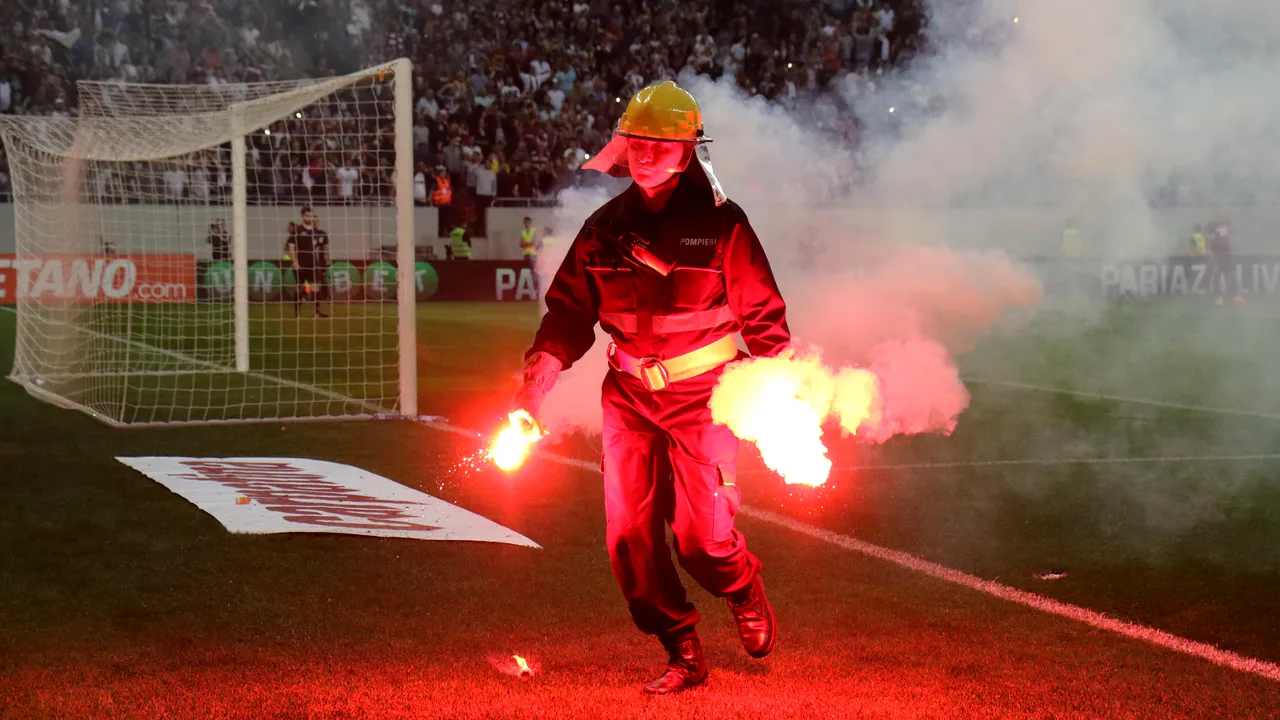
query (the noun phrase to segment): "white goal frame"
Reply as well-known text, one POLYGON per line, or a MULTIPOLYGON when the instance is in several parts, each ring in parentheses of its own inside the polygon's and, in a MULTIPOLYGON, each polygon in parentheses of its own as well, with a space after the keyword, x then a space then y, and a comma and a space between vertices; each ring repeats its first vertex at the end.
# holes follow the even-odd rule
MULTIPOLYGON (((418 411, 414 203, 413 197, 412 62, 403 58, 346 76, 294 82, 219 86, 226 98, 249 98, 238 102, 213 100, 212 107, 196 109, 203 121, 221 113, 228 124, 231 158, 229 214, 233 284, 234 372, 364 408, 362 413, 327 415, 288 415, 125 422, 47 388, 39 379, 20 375, 17 356, 10 379, 25 388, 29 393, 52 404, 82 411, 111 426, 130 427, 358 419, 389 415, 417 419, 418 411), (250 305, 247 137, 275 119, 263 113, 266 105, 291 92, 310 88, 319 96, 326 87, 347 88, 359 79, 376 76, 381 80, 389 74, 393 91, 395 256, 398 395, 395 410, 269 373, 269 368, 253 368, 250 350, 250 305)), ((162 107, 163 103, 111 109, 98 105, 101 90, 112 83, 82 83, 82 110, 89 114, 68 122, 67 127, 89 127, 95 117, 142 123, 182 117, 180 109, 162 107)), ((12 149, 10 133, 35 137, 50 125, 50 119, 25 116, 0 116, 0 138, 12 149)), ((107 140, 100 156, 75 156, 75 145, 61 147, 64 158, 111 161, 114 149, 107 140)), ((109 338, 152 354, 175 355, 172 351, 140 343, 128 336, 109 338)), ((24 342, 24 299, 16 298, 18 345, 24 342)), ((232 369, 187 356, 182 361, 228 374, 232 369)), ((177 89, 173 86, 131 86, 144 92, 150 87, 159 98, 177 89)), ((20 189, 15 187, 15 219, 21 223, 23 211, 20 189)), ((75 332, 103 335, 94 330, 76 327, 75 332)))

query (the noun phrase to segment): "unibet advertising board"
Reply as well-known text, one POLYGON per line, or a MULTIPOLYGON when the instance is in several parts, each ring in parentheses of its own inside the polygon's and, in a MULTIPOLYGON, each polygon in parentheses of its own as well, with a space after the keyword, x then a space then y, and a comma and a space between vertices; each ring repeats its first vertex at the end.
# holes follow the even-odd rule
POLYGON ((261 261, 249 265, 248 272, 249 298, 251 302, 262 302, 280 300, 283 277, 279 267, 273 263, 265 261, 261 261))
POLYGON ((395 266, 385 261, 377 261, 367 266, 363 271, 364 287, 364 295, 366 299, 377 301, 390 300, 396 298, 397 284, 397 271, 395 266))
MULTIPOLYGON (((531 267, 524 261, 433 261, 417 260, 414 265, 414 288, 417 301, 465 301, 536 302, 539 296, 537 280, 531 267)), ((338 302, 356 301, 395 302, 400 278, 396 263, 386 260, 368 262, 343 260, 333 263, 324 273, 329 297, 338 302)), ((292 301, 297 288, 294 272, 288 264, 270 260, 251 261, 248 270, 249 295, 253 302, 292 301)), ((227 262, 202 263, 200 274, 203 298, 226 299, 231 297, 234 278, 233 266, 227 262)))
POLYGON ((330 295, 335 301, 347 301, 355 299, 360 289, 362 275, 360 269, 350 262, 344 261, 335 261, 328 269, 325 276, 330 295))
POLYGON ((419 260, 415 265, 415 273, 416 297, 418 301, 424 301, 434 297, 439 287, 440 280, 436 269, 429 263, 419 260))

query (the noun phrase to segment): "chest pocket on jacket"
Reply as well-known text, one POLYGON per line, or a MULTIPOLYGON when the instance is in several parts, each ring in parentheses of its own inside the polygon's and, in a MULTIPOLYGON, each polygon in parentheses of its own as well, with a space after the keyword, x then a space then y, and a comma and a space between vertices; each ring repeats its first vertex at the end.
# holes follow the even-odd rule
POLYGON ((704 310, 725 304, 726 297, 723 274, 717 269, 677 267, 672 274, 673 286, 672 299, 673 311, 678 312, 704 310))
POLYGON ((592 278, 600 300, 599 312, 629 312, 635 310, 636 295, 633 269, 626 268, 588 267, 586 269, 592 278))

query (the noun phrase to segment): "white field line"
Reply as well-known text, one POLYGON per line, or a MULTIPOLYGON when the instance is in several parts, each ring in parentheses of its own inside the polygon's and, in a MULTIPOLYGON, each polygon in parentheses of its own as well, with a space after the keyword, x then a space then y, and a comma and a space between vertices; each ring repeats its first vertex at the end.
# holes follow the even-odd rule
MULTIPOLYGON (((1204 643, 1184 638, 1153 628, 1110 617, 1096 611, 1066 603, 984 579, 925 560, 905 552, 890 549, 799 521, 771 511, 744 505, 738 510, 742 515, 787 529, 818 540, 954 584, 1043 612, 1079 622, 1092 627, 1211 662, 1216 665, 1280 682, 1280 667, 1273 663, 1245 656, 1204 643)), ((546 459, 597 473, 599 469, 597 463, 540 452, 546 459)), ((429 423, 429 427, 478 439, 482 436, 477 432, 445 423, 429 423)))
POLYGON ((1047 613, 1076 621, 1098 629, 1141 641, 1163 648, 1202 659, 1223 667, 1260 676, 1273 681, 1280 681, 1280 667, 1273 663, 1245 656, 1204 643, 1183 638, 1160 630, 1110 617, 1098 612, 990 581, 919 558, 911 554, 886 548, 807 524, 767 510, 744 506, 739 511, 749 517, 783 527, 807 536, 939 579, 1047 613))
MULTIPOLYGON (((1273 663, 1244 656, 1203 643, 1179 637, 1163 631, 1109 617, 1097 612, 990 581, 922 559, 908 553, 886 548, 798 521, 773 512, 744 505, 739 510, 741 514, 859 553, 948 582, 1044 612, 1080 622, 1093 627, 1170 650, 1202 659, 1217 665, 1280 682, 1280 667, 1273 663)), ((600 468, 594 463, 544 452, 539 454, 553 461, 598 473, 600 468)), ((428 427, 476 438, 480 438, 480 433, 445 423, 428 423, 428 427)), ((1101 399, 1131 401, 1121 398, 1095 396, 1101 399)), ((282 381, 278 378, 253 373, 265 379, 282 381)))
MULTIPOLYGON (((73 326, 78 331, 101 338, 130 345, 143 350, 216 371, 221 374, 243 375, 305 391, 340 402, 357 404, 372 414, 385 413, 386 409, 371 402, 356 399, 319 387, 255 371, 238 373, 235 369, 135 340, 122 338, 77 326, 73 326)), ((9 307, 0 307, 3 310, 16 315, 16 310, 9 307)), ((288 421, 292 418, 278 418, 279 421, 288 421)))
MULTIPOLYGON (((60 373, 43 375, 42 380, 51 381, 92 378, 143 377, 165 377, 185 375, 191 375, 191 370, 139 370, 137 371, 116 371, 69 373, 60 373)), ((235 371, 226 371, 230 374, 235 371)))
POLYGON ((1273 420, 1280 420, 1280 413, 1275 413, 1186 404, 1084 391, 1016 382, 968 378, 963 378, 966 383, 1033 391, 1046 393, 1067 395, 1090 399, 1149 406, 1170 409, 1273 420))
POLYGON ((872 471, 910 469, 934 469, 1013 466, 1047 466, 1081 464, 1141 464, 1148 463, 1217 462, 1240 462, 1249 461, 1280 460, 1280 453, 1267 454, 1198 456, 1123 457, 1117 458, 1064 458, 1013 460, 959 461, 949 462, 846 466, 834 468, 835 471, 872 471))

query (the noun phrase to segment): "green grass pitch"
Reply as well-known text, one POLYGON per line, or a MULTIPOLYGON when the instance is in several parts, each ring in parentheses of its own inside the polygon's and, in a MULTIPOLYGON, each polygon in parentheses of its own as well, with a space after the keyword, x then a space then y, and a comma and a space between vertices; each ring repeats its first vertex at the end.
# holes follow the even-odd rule
MULTIPOLYGON (((405 421, 246 424, 120 430, 33 399, 12 382, 0 385, 0 718, 367 718, 1268 717, 1280 716, 1280 685, 932 579, 748 516, 738 523, 762 560, 783 633, 776 652, 752 662, 737 645, 726 609, 689 582, 712 667, 710 684, 684 697, 642 698, 638 685, 661 668, 662 651, 631 627, 604 552, 602 494, 598 474, 538 457, 514 476, 459 465, 478 442, 405 421), (320 535, 230 536, 213 518, 112 458, 133 455, 317 457, 362 467, 491 518, 540 543, 545 549, 320 535), (529 659, 537 674, 523 682, 501 670, 516 652, 529 659)), ((878 447, 829 438, 837 470, 823 489, 789 488, 761 467, 750 447, 742 452, 744 503, 987 578, 1270 662, 1280 662, 1280 385, 1272 373, 1280 338, 1275 308, 1172 304, 1116 306, 1085 318, 1045 313, 1018 331, 986 339, 959 360, 973 398, 954 435, 900 438, 878 447)), ((429 304, 418 309, 420 410, 477 429, 496 419, 508 401, 538 314, 533 305, 429 304)), ((304 352, 321 353, 334 369, 387 361, 387 348, 343 347, 334 326, 384 337, 393 318, 378 307, 340 309, 329 327, 282 306, 254 317, 255 330, 299 328, 300 340, 254 348, 278 359, 274 375, 341 391, 360 378, 289 361, 304 352)), ((211 378, 201 390, 209 404, 232 409, 265 389, 211 378)), ((226 350, 196 332, 161 348, 194 356, 226 350)), ((310 411, 336 401, 293 387, 271 401, 310 411)), ((0 369, 8 368, 14 340, 14 315, 0 309, 0 369)), ((186 402, 157 379, 134 409, 158 399, 186 402)), ((577 438, 559 451, 593 461, 592 438, 577 438)), ((394 378, 377 378, 377 394, 394 397, 394 378)))

